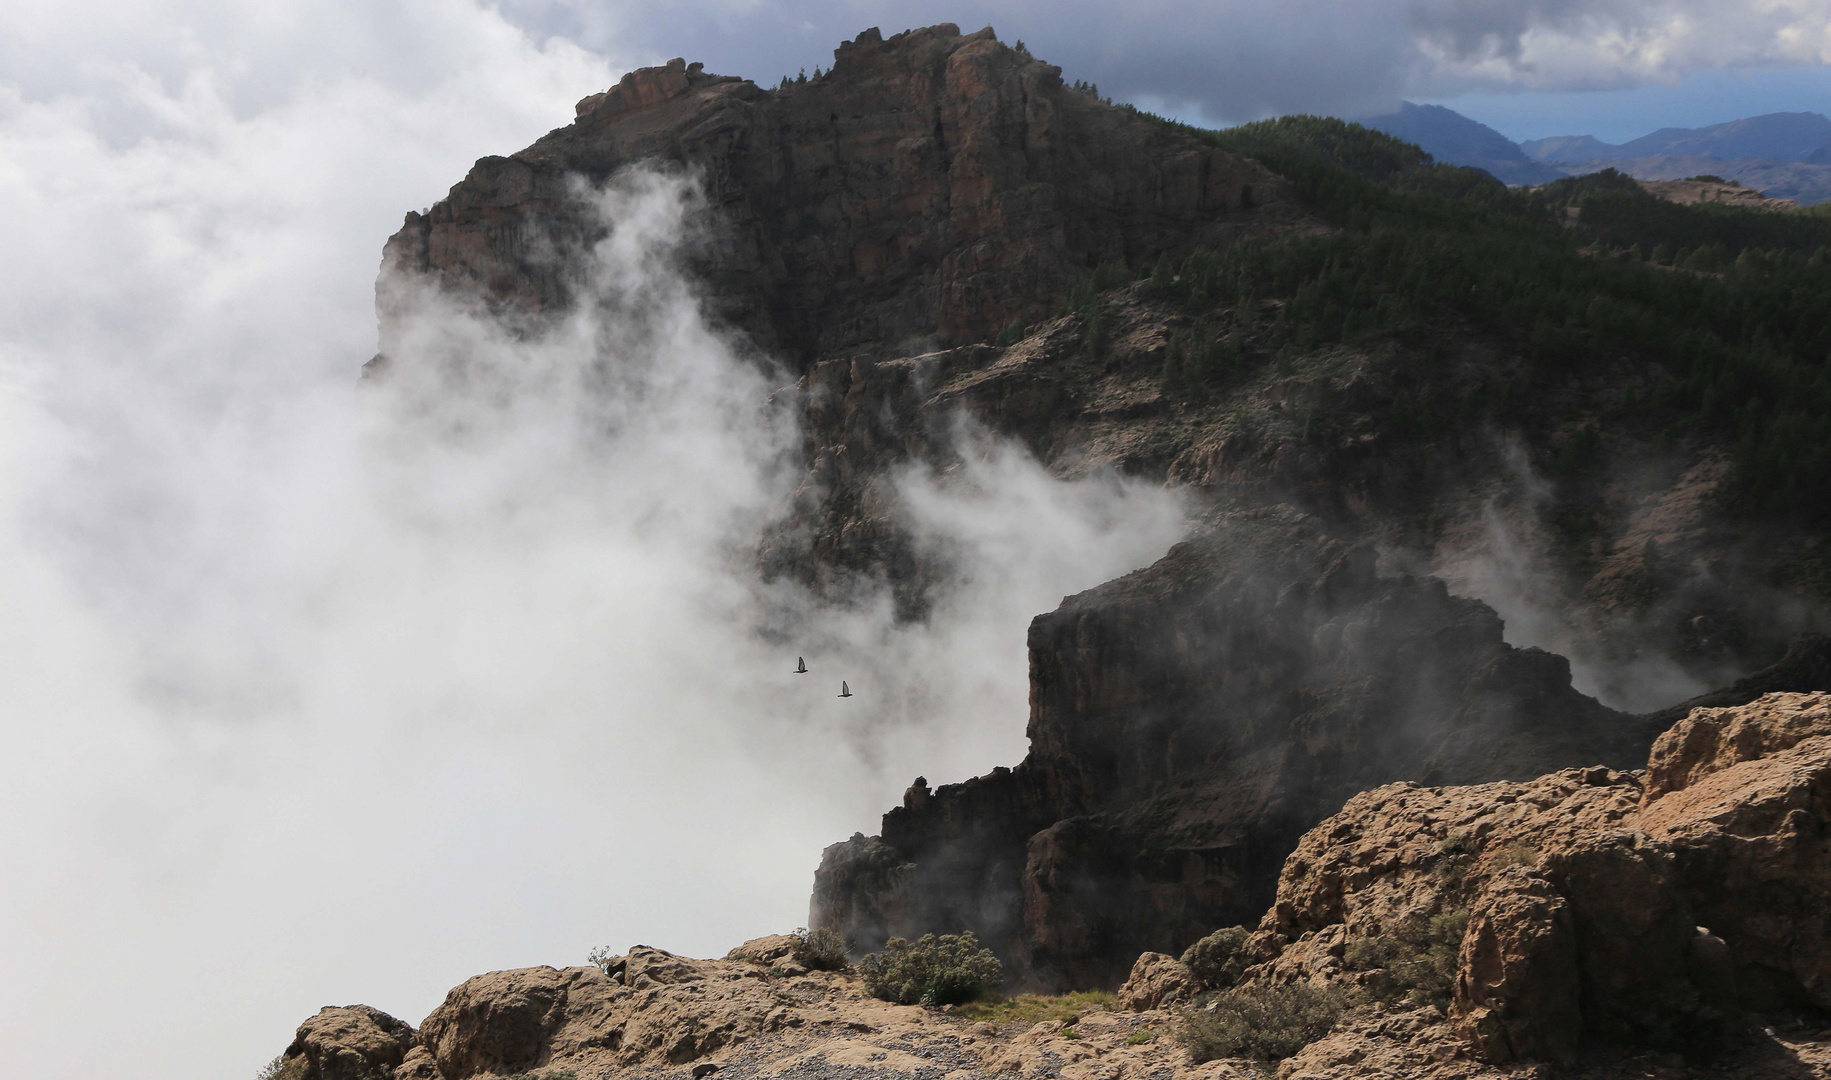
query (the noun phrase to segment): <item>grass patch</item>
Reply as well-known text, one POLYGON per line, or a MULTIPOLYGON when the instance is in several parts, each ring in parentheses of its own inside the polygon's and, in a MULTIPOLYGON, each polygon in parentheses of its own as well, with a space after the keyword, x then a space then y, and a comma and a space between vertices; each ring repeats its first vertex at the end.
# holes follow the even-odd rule
POLYGON ((1090 1013, 1111 1010, 1115 996, 1110 992, 1088 991, 1055 996, 1019 995, 1008 997, 993 995, 957 1006, 953 1015, 967 1019, 998 1024, 1010 1021, 1042 1022, 1053 1021, 1071 1025, 1090 1013))

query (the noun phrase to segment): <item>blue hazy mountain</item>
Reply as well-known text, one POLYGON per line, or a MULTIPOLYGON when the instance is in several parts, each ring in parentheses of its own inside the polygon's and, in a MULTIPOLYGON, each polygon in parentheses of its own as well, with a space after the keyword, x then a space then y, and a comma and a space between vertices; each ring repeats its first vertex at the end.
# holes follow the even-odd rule
POLYGON ((1524 154, 1533 160, 1541 162, 1574 162, 1599 158, 1619 156, 1620 147, 1602 141, 1590 135, 1556 136, 1523 142, 1519 145, 1524 154))
POLYGON ((1623 144, 1612 145, 1588 136, 1558 136, 1524 142, 1519 148, 1534 161, 1544 162, 1673 157, 1753 158, 1779 162, 1823 161, 1813 155, 1831 144, 1831 120, 1819 113, 1792 112, 1766 114, 1699 128, 1664 128, 1623 144))
POLYGON ((1494 129, 1444 107, 1403 102, 1399 111, 1359 120, 1361 124, 1417 145, 1440 161, 1479 168, 1510 185, 1543 183, 1561 178, 1564 172, 1533 160, 1516 144, 1494 129))

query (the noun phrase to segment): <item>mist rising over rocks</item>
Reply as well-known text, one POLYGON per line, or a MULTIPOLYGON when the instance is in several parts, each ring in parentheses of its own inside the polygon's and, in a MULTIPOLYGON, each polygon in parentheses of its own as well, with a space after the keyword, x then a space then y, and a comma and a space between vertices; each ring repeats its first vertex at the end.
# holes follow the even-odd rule
MULTIPOLYGON (((694 535, 730 573, 733 625, 751 644, 822 640, 848 663, 870 664, 897 717, 832 727, 866 747, 933 686, 960 682, 949 666, 898 670, 867 646, 973 628, 972 606, 1065 532, 1057 553, 1100 548, 1076 566, 1149 565, 1064 599, 1029 628, 1028 755, 960 784, 913 783, 879 831, 828 847, 815 881, 809 925, 839 931, 859 954, 893 937, 971 929, 1001 954, 1013 990, 1112 989, 1147 951, 1173 955, 1222 924, 1251 921, 1273 904, 1303 838, 1369 787, 1521 782, 1581 766, 1609 779, 1638 768, 1672 716, 1657 712, 1720 684, 1708 704, 1734 706, 1771 691, 1809 690, 1825 669, 1822 606, 1803 588, 1825 558, 1814 526, 1756 520, 1732 498, 1728 449, 1715 435, 1670 439, 1597 421, 1601 402, 1660 393, 1671 372, 1621 363, 1554 386, 1538 412, 1495 408, 1492 395, 1528 362, 1522 344, 1449 318, 1405 338, 1306 341, 1288 329, 1300 299, 1213 274, 1212 259, 1335 234, 1341 228, 1275 170, 1204 135, 1101 100, 1027 52, 945 24, 885 38, 873 29, 839 47, 833 71, 767 89, 675 60, 579 101, 576 121, 512 156, 489 159, 388 241, 377 291, 382 343, 367 371, 374 391, 431 404, 460 384, 468 394, 572 341, 583 358, 563 401, 585 404, 584 426, 670 440, 650 406, 680 393, 682 430, 712 429, 742 445, 726 461, 754 472, 694 535), (469 319, 501 350, 479 376, 450 328, 469 319), (661 297, 644 284, 648 258, 679 276, 661 297), (669 333, 694 341, 685 369, 670 368, 669 333), (1460 427, 1432 418, 1430 400, 1461 402, 1460 427)), ((619 966, 512 974, 459 988, 397 1076, 455 1077, 606 1052, 629 1064, 675 1067, 792 1024, 745 994, 750 980, 809 973, 707 966, 633 949, 619 966), (626 991, 702 982, 746 997, 712 1030, 690 1009, 634 1043, 626 991), (515 1049, 483 1051, 498 1002, 513 1000, 515 1049)), ((809 1001, 847 992, 838 980, 792 988, 809 1001)), ((901 656, 974 661, 959 644, 901 656)), ((1494 181, 1466 173, 1449 181, 1478 192, 1494 181)))

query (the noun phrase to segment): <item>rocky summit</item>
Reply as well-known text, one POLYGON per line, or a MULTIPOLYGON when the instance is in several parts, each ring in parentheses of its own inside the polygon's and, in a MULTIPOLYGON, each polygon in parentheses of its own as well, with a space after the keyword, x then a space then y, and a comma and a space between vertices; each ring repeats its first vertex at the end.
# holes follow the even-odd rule
MULTIPOLYGON (((692 170, 718 214, 718 234, 703 248, 697 269, 710 286, 716 309, 764 347, 799 365, 838 351, 919 341, 944 344, 985 340, 1006 324, 1047 314, 1076 274, 1100 260, 1143 261, 1225 243, 1280 215, 1282 183, 1263 167, 1120 112, 1062 84, 1061 71, 1001 44, 989 29, 968 35, 944 25, 884 38, 874 29, 839 47, 830 73, 771 91, 679 61, 630 73, 614 88, 579 102, 577 120, 513 156, 485 158, 428 214, 412 214, 386 247, 387 275, 430 274, 446 289, 477 292, 497 309, 529 314, 563 310, 572 300, 560 251, 598 227, 573 195, 575 178, 591 183, 646 161, 692 170)), ((388 306, 384 303, 382 353, 389 345, 388 306)))
POLYGON ((985 438, 1015 442, 1058 478, 1117 475, 1174 489, 1189 505, 1189 534, 1153 565, 1070 598, 1029 627, 1029 755, 960 784, 913 783, 879 829, 827 847, 815 876, 809 921, 859 959, 893 939, 971 931, 1000 957, 1006 991, 1118 993, 1031 1014, 886 1005, 850 973, 806 971, 786 938, 751 942, 719 962, 636 948, 593 967, 494 973, 461 985, 417 1030, 367 1008, 328 1009, 299 1028, 283 1076, 447 1080, 528 1072, 944 1077, 1007 1073, 1078 1080, 1246 1075, 1273 1058, 1284 1076, 1826 1076, 1826 699, 1831 686, 1831 387, 1821 372, 1831 333, 1814 298, 1831 289, 1831 224, 1781 206, 1677 205, 1612 172, 1517 191, 1361 126, 1300 116, 1207 133, 1111 103, 1020 46, 944 25, 842 43, 831 70, 766 88, 680 61, 632 72, 527 150, 488 159, 387 242, 377 288, 380 379, 396 366, 412 298, 430 288, 531 334, 583 302, 577 260, 608 228, 589 192, 640 167, 688 178, 699 199, 687 260, 705 313, 780 385, 770 403, 796 418, 798 484, 755 538, 755 572, 845 604, 860 581, 890 591, 900 618, 919 621, 961 581, 946 552, 918 542, 896 483, 912 466, 953 477, 985 438))

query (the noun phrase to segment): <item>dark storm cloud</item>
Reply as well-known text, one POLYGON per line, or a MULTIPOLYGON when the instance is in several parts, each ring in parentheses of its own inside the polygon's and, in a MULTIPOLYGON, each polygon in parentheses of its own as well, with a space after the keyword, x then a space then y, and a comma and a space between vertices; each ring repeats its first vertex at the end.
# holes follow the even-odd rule
POLYGON ((583 0, 514 4, 509 13, 525 25, 587 43, 704 60, 710 69, 768 81, 830 63, 832 46, 875 24, 887 34, 944 20, 967 31, 991 24, 1005 41, 1025 40, 1033 53, 1062 66, 1066 78, 1095 81, 1107 95, 1225 122, 1297 111, 1354 114, 1388 106, 1399 98, 1479 90, 1587 88, 1669 80, 1699 68, 1824 63, 1831 45, 1831 4, 1818 0, 1745 5, 1695 0, 1543 0, 1368 0, 1359 4, 1309 0, 1280 4, 1238 2, 1044 3, 1028 0, 959 3, 727 2, 626 8, 583 0))

